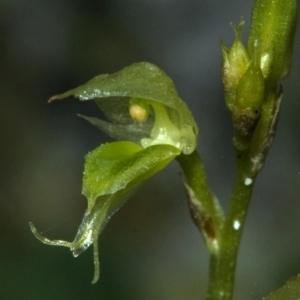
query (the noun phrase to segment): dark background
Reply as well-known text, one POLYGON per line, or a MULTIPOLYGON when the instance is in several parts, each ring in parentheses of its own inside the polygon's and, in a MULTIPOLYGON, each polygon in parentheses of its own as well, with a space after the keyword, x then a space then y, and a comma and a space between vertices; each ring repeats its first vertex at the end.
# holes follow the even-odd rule
MULTIPOLYGON (((147 182, 111 220, 99 239, 101 274, 100 282, 91 286, 93 273, 92 248, 74 260, 68 248, 52 247, 40 243, 31 233, 28 224, 31 220, 41 232, 50 238, 73 240, 86 206, 86 200, 81 194, 81 185, 84 155, 105 141, 111 140, 85 121, 75 116, 77 112, 93 116, 97 113, 95 103, 84 103, 71 99, 49 105, 45 101, 52 95, 80 85, 100 73, 113 73, 134 62, 148 61, 158 65, 173 79, 181 96, 192 110, 200 127, 199 150, 206 166, 210 183, 223 205, 227 206, 233 180, 234 168, 231 141, 232 128, 229 114, 223 100, 220 73, 221 56, 220 40, 231 46, 234 34, 229 22, 238 23, 242 15, 246 21, 244 39, 249 30, 251 1, 226 0, 117 0, 105 1, 53 0, 49 1, 27 0, 0 0, 0 243, 0 299, 23 299, 182 300, 204 299, 207 284, 208 256, 201 236, 190 219, 178 165, 175 161, 165 170, 147 182)), ((287 278, 300 272, 300 84, 299 29, 296 36, 293 66, 290 77, 284 81, 284 98, 277 136, 264 169, 259 177, 250 207, 239 257, 236 279, 236 299, 250 300, 259 299, 284 283, 287 278)))

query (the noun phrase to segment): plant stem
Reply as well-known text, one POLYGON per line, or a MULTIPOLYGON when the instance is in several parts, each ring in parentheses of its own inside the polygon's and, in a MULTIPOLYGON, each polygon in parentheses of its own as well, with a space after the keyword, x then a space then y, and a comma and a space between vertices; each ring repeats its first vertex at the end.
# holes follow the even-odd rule
POLYGON ((189 205, 191 214, 194 221, 201 233, 202 233, 208 249, 211 254, 218 250, 218 241, 223 222, 223 212, 216 197, 210 190, 207 182, 205 170, 200 157, 198 153, 195 151, 189 155, 180 155, 177 159, 180 164, 182 169, 184 172, 186 177, 185 186, 186 186, 189 198, 189 205))
POLYGON ((210 266, 210 278, 207 296, 207 300, 228 300, 232 299, 233 295, 236 261, 237 263, 237 256, 244 224, 248 206, 252 192, 255 178, 249 177, 250 172, 247 168, 249 159, 248 153, 238 152, 240 153, 236 153, 237 167, 237 173, 236 178, 228 211, 221 232, 219 244, 219 252, 211 253, 210 266))
POLYGON ((200 219, 204 215, 210 217, 216 234, 213 248, 212 245, 211 236, 205 232, 205 226, 201 226, 202 222, 196 223, 199 229, 202 233, 206 242, 211 256, 210 261, 210 277, 207 295, 207 300, 232 300, 235 275, 235 270, 240 242, 248 206, 254 185, 255 179, 251 170, 249 162, 250 159, 248 151, 236 151, 236 156, 237 174, 227 215, 224 220, 223 214, 218 202, 210 190, 207 183, 205 171, 197 151, 188 156, 182 155, 177 158, 185 174, 188 185, 192 189, 196 199, 200 204, 200 219))

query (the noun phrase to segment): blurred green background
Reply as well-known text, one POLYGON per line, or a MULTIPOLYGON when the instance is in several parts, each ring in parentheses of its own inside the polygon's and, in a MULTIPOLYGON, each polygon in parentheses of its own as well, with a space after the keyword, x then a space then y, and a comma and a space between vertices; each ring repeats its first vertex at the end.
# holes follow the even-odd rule
MULTIPOLYGON (((200 128, 199 149, 207 169, 210 183, 223 205, 227 206, 234 173, 231 139, 232 127, 229 114, 223 100, 220 76, 221 55, 220 40, 231 46, 234 35, 229 23, 238 23, 242 15, 246 21, 244 38, 247 34, 250 21, 251 1, 226 0, 106 0, 53 0, 49 1, 27 0, 0 0, 0 260, 0 299, 36 299, 167 300, 189 300, 204 299, 207 284, 208 256, 201 236, 190 219, 184 190, 180 178, 181 174, 176 162, 146 183, 110 221, 99 239, 101 270, 101 280, 95 285, 90 285, 93 275, 92 248, 75 259, 67 248, 45 246, 31 234, 28 224, 31 220, 38 229, 49 238, 73 240, 86 206, 86 199, 80 194, 84 155, 99 144, 111 140, 85 121, 75 116, 77 112, 95 117, 98 113, 94 103, 84 103, 71 99, 49 105, 45 102, 52 95, 80 85, 100 73, 113 73, 134 62, 148 61, 158 65, 173 79, 181 96, 192 110, 200 128)), ((298 25, 292 73, 284 82, 284 99, 276 138, 265 167, 258 180, 250 207, 239 257, 236 280, 236 300, 259 299, 281 285, 287 278, 300 272, 300 67, 300 42, 298 25)))

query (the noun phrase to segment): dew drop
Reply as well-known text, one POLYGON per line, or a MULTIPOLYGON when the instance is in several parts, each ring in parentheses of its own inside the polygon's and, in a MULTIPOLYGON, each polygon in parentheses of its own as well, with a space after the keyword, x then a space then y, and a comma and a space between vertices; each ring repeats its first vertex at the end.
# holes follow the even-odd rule
POLYGON ((244 182, 245 185, 248 186, 252 184, 253 180, 250 178, 246 178, 244 182))
POLYGON ((236 219, 233 223, 233 226, 235 230, 239 230, 241 225, 241 223, 237 220, 236 219))

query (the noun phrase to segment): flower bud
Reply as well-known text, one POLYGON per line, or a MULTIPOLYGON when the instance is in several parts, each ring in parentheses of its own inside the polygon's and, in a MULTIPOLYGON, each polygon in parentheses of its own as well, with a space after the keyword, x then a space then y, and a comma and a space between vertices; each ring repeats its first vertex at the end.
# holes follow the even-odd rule
POLYGON ((239 81, 247 69, 250 62, 247 52, 244 46, 241 41, 241 37, 244 21, 242 20, 238 26, 231 24, 235 32, 235 40, 231 48, 229 49, 222 45, 223 60, 222 69, 222 80, 224 85, 225 97, 226 104, 231 111, 233 111, 236 100, 236 89, 238 85, 239 81))
POLYGON ((297 12, 297 5, 296 0, 256 0, 254 6, 252 16, 252 22, 248 44, 248 52, 250 57, 253 57, 255 45, 258 41, 259 48, 260 64, 264 76, 271 85, 275 85, 280 80, 284 78, 290 71, 294 37, 296 24, 297 12))
POLYGON ((236 95, 237 99, 235 109, 237 111, 249 110, 249 109, 257 114, 259 113, 263 102, 264 97, 265 81, 261 69, 252 62, 245 73, 242 77, 237 87, 237 91, 236 95))
POLYGON ((256 51, 252 61, 244 74, 240 80, 237 87, 236 92, 236 102, 234 107, 233 116, 234 127, 238 134, 246 137, 251 135, 255 127, 260 116, 261 108, 263 104, 265 88, 265 81, 262 72, 260 68, 260 63, 259 58, 256 51))

